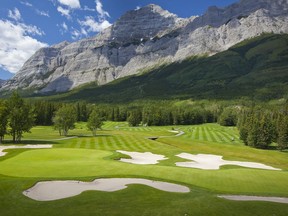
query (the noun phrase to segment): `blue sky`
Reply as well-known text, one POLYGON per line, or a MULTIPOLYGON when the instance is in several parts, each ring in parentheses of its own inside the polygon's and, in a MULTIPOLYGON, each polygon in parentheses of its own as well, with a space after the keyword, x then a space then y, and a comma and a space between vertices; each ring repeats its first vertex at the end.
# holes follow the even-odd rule
POLYGON ((71 42, 82 38, 94 36, 100 31, 114 23, 117 19, 127 11, 142 7, 150 3, 157 4, 169 11, 176 14, 180 17, 187 17, 204 14, 209 6, 213 6, 224 7, 230 4, 237 2, 237 0, 1 0, 0 15, 0 78, 4 76, 5 70, 14 73, 18 71, 26 60, 34 54, 39 48, 56 44, 65 40, 71 42))

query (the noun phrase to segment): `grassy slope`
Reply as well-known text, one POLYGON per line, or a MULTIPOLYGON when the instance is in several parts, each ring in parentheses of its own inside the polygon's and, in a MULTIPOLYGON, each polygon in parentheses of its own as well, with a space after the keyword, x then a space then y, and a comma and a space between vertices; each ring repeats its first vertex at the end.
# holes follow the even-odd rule
POLYGON ((202 98, 223 99, 232 99, 244 97, 266 100, 287 96, 287 86, 288 78, 287 74, 288 66, 288 35, 265 35, 240 43, 226 51, 210 57, 192 58, 182 62, 160 67, 144 74, 127 77, 103 86, 95 86, 92 84, 62 95, 52 97, 51 99, 58 100, 84 100, 92 102, 124 102, 139 99, 156 99, 191 98, 198 99, 202 98))
MULTIPOLYGON (((55 144, 53 149, 34 150, 10 150, 6 156, 0 158, 0 215, 57 215, 61 210, 61 215, 186 215, 251 215, 286 215, 288 206, 284 204, 253 202, 235 202, 219 199, 214 196, 219 193, 250 194, 288 197, 287 183, 288 179, 288 163, 287 154, 275 151, 264 151, 245 147, 238 139, 238 134, 236 128, 224 128, 214 124, 208 124, 200 126, 179 126, 180 129, 186 132, 183 136, 162 138, 156 141, 147 140, 148 136, 171 135, 168 131, 172 127, 145 127, 129 128, 126 123, 117 123, 109 122, 104 125, 104 130, 99 132, 97 137, 90 137, 83 123, 78 124, 76 130, 71 132, 71 136, 81 134, 83 137, 66 140, 53 141, 55 144), (87 192, 72 198, 49 202, 37 202, 24 197, 21 192, 41 180, 64 179, 92 180, 101 177, 141 177, 179 183, 187 185, 192 189, 191 193, 187 194, 168 193, 137 185, 130 186, 125 190, 111 193, 95 192, 87 192), (209 153, 223 155, 225 159, 249 161, 254 161, 281 168, 287 171, 269 171, 254 169, 249 169, 233 166, 227 166, 217 171, 212 171, 175 167, 174 162, 184 160, 174 156, 180 152, 203 153, 209 153), (123 163, 113 160, 119 156, 114 150, 121 150, 146 152, 147 151, 166 155, 169 159, 161 162, 157 165, 136 165, 123 163), (230 137, 236 137, 235 141, 231 144, 230 137)), ((41 137, 49 127, 36 127, 32 134, 25 135, 27 142, 31 138, 41 137)), ((57 133, 51 131, 51 140, 57 137, 57 133)))

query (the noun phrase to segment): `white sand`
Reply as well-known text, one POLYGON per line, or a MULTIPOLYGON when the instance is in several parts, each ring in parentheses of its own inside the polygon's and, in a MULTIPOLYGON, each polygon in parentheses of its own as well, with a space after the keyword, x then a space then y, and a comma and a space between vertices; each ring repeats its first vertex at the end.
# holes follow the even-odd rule
POLYGON ((259 163, 252 162, 248 162, 232 161, 222 160, 223 156, 214 155, 206 154, 199 154, 195 155, 186 153, 182 153, 178 155, 175 156, 177 156, 184 159, 193 160, 193 162, 176 162, 176 166, 194 168, 196 168, 208 170, 216 170, 220 169, 220 166, 227 165, 234 165, 251 168, 265 169, 270 170, 282 170, 276 168, 259 163))
POLYGON ((139 153, 141 152, 131 152, 119 150, 116 151, 122 154, 128 155, 132 158, 130 159, 121 158, 120 161, 128 163, 137 164, 147 165, 150 164, 157 164, 159 160, 164 160, 169 159, 164 157, 166 156, 150 153, 152 152, 139 153))
POLYGON ((175 132, 179 133, 175 135, 176 137, 181 136, 186 133, 183 131, 175 131, 175 132))
POLYGON ((18 149, 22 148, 33 149, 50 148, 52 148, 52 145, 47 144, 43 145, 39 145, 41 144, 37 145, 26 145, 20 146, 16 145, 18 146, 14 145, 7 146, 1 145, 0 148, 0 156, 3 156, 7 154, 7 152, 3 152, 3 150, 10 149, 18 149))
POLYGON ((24 195, 32 199, 39 201, 48 201, 61 199, 70 197, 78 195, 85 191, 93 190, 100 191, 108 192, 112 192, 120 190, 127 188, 127 185, 134 184, 140 184, 145 185, 164 191, 170 192, 187 193, 191 191, 188 187, 176 184, 151 180, 134 178, 111 178, 109 179, 97 179, 92 182, 70 181, 51 181, 39 182, 31 188, 23 192, 24 195))
POLYGON ((278 197, 268 197, 256 196, 252 196, 234 195, 218 195, 219 198, 222 198, 230 200, 239 201, 265 201, 272 202, 283 203, 288 204, 288 198, 278 197))
POLYGON ((167 132, 176 133, 176 135, 168 136, 160 136, 157 138, 163 138, 172 137, 176 137, 181 136, 186 133, 183 131, 174 130, 170 130, 167 132))

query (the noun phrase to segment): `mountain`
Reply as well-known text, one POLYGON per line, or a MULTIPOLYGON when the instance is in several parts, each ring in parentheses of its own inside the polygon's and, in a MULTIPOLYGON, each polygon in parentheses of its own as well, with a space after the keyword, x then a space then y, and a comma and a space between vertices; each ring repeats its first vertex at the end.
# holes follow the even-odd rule
POLYGON ((262 34, 264 35, 248 40, 246 40, 232 47, 227 50, 212 56, 193 57, 184 61, 161 66, 154 69, 150 72, 134 75, 116 80, 106 85, 98 86, 92 83, 64 94, 50 97, 51 99, 61 101, 76 101, 83 100, 91 102, 125 103, 136 100, 147 99, 155 100, 162 99, 235 99, 247 98, 264 101, 281 98, 288 98, 288 35, 262 34))
MULTIPOLYGON (((125 14, 110 27, 92 38, 85 39, 72 43, 64 42, 47 48, 43 48, 38 51, 28 60, 17 74, 2 86, 1 91, 16 89, 38 92, 44 94, 64 92, 89 83, 104 85, 120 78, 140 73, 161 65, 185 60, 188 57, 206 55, 210 56, 223 51, 236 44, 246 39, 258 36, 265 32, 271 32, 279 34, 288 33, 288 4, 287 0, 242 0, 225 8, 210 7, 206 13, 202 16, 185 19, 180 18, 156 5, 151 4, 138 10, 129 11, 125 14)), ((175 76, 179 73, 176 69, 175 76)))

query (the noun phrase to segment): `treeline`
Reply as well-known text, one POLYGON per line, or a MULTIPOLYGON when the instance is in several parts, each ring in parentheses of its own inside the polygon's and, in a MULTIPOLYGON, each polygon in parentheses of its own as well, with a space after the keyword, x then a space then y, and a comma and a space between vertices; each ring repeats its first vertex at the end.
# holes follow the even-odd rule
POLYGON ((72 106, 76 114, 76 120, 79 121, 87 122, 90 114, 95 109, 104 121, 128 121, 131 127, 140 125, 153 126, 176 125, 189 125, 207 123, 217 122, 218 117, 221 112, 221 106, 216 104, 185 104, 187 105, 179 104, 174 104, 167 102, 150 103, 140 104, 116 105, 90 104, 83 102, 72 103, 70 104, 57 103, 46 101, 39 101, 35 102, 31 102, 31 106, 34 107, 35 113, 36 125, 53 125, 53 117, 60 108, 64 106, 72 106))
POLYGON ((218 123, 223 126, 237 126, 240 133, 240 137, 246 145, 257 148, 267 149, 273 143, 277 143, 280 150, 288 148, 288 105, 257 105, 248 103, 230 102, 211 102, 207 101, 201 102, 183 101, 175 102, 160 101, 156 102, 137 103, 122 105, 117 105, 89 104, 84 102, 80 102, 71 104, 65 104, 42 101, 31 104, 35 111, 36 125, 53 125, 53 118, 59 109, 64 106, 70 106, 75 114, 75 121, 80 121, 89 122, 89 117, 93 110, 97 113, 98 118, 102 121, 127 121, 130 126, 154 126, 177 125, 193 125, 207 123, 218 123))
POLYGON ((75 121, 88 122, 88 128, 95 135, 97 129, 101 127, 103 121, 127 121, 130 126, 154 126, 177 125, 192 125, 217 122, 223 126, 237 126, 240 133, 240 137, 246 145, 257 148, 267 149, 272 143, 277 143, 280 150, 288 148, 288 105, 283 104, 270 106, 262 104, 257 106, 254 104, 246 101, 236 102, 187 101, 161 101, 153 102, 149 101, 132 103, 123 105, 103 104, 90 104, 85 102, 67 103, 62 103, 47 101, 25 101, 19 97, 18 93, 14 93, 11 98, 5 101, 0 101, 0 117, 1 121, 0 130, 0 140, 1 142, 6 134, 12 135, 14 142, 20 141, 23 132, 29 132, 33 125, 53 126, 59 131, 60 135, 67 135, 69 129, 73 129, 75 121))
POLYGON ((218 123, 223 126, 237 126, 240 135, 240 139, 244 142, 245 145, 250 146, 255 148, 266 149, 270 147, 272 143, 277 143, 277 147, 280 151, 288 148, 288 107, 287 103, 280 106, 264 106, 255 105, 249 106, 235 106, 225 107, 222 112, 218 119, 218 123))

